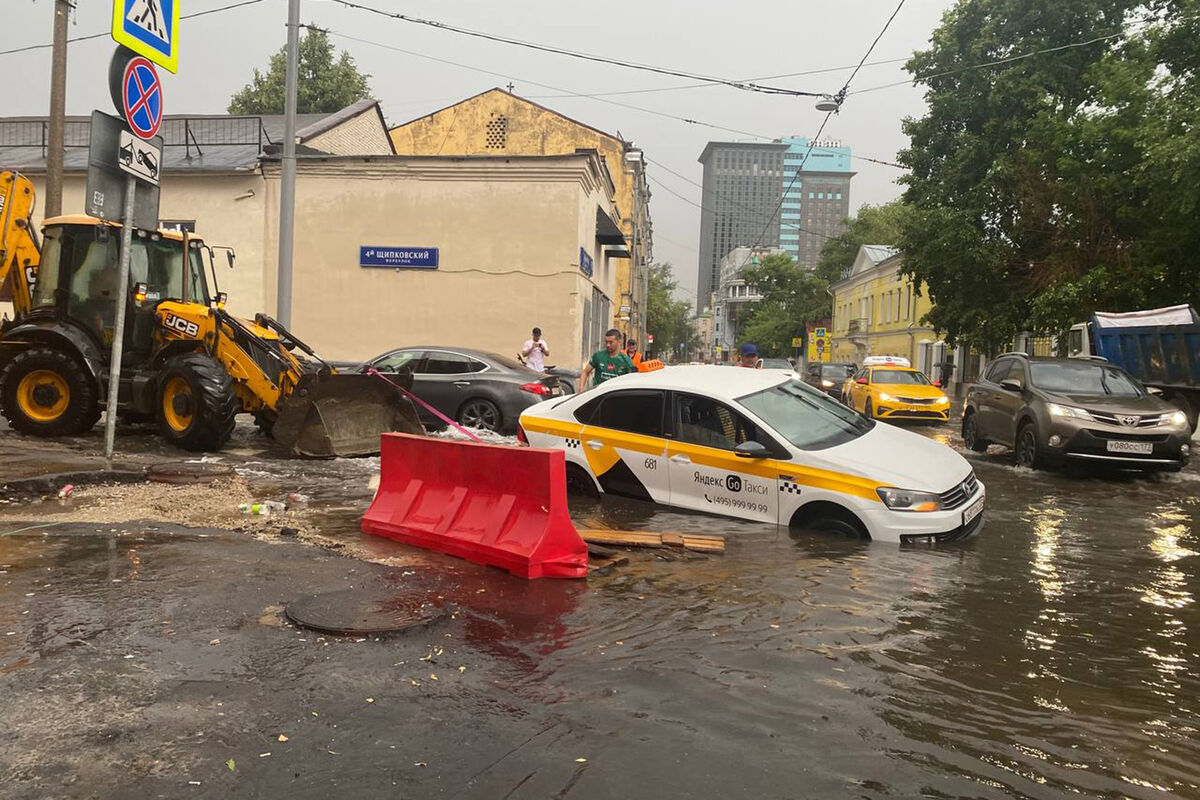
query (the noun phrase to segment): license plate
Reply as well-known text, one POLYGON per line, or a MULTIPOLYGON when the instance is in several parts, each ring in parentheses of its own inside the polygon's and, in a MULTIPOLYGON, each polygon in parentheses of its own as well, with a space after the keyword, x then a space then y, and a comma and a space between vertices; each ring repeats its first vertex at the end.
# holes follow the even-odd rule
POLYGON ((1152 454, 1153 450, 1153 443, 1145 442, 1138 442, 1109 440, 1106 445, 1108 452, 1148 455, 1152 454))
POLYGON ((973 520, 981 514, 984 508, 984 502, 985 498, 982 496, 963 511, 963 526, 969 525, 973 520))

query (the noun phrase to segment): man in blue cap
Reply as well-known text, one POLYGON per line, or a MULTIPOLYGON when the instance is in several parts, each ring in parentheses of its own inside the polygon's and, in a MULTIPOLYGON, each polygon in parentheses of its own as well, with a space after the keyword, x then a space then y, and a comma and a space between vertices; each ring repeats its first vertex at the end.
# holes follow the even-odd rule
POLYGON ((740 360, 737 366, 745 368, 761 369, 762 365, 758 353, 756 345, 747 343, 742 346, 740 352, 740 360))

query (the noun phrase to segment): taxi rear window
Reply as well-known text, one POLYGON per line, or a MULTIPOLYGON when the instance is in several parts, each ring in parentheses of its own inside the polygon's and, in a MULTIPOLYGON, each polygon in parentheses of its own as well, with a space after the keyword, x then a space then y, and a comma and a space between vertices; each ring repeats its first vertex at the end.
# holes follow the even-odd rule
POLYGON ((641 391, 613 391, 582 405, 575 413, 576 418, 584 424, 651 436, 662 436, 662 429, 664 394, 660 391, 641 391))

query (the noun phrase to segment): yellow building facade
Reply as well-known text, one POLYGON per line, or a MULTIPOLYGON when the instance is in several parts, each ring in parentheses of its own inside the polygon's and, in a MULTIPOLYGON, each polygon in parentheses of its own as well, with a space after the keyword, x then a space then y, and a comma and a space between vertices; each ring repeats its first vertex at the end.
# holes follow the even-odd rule
POLYGON ((606 164, 616 189, 613 200, 620 219, 614 220, 618 229, 600 239, 607 257, 614 260, 615 292, 612 325, 645 345, 646 275, 652 256, 652 229, 643 155, 632 143, 500 89, 496 88, 390 129, 392 144, 398 155, 431 156, 568 156, 582 150, 595 150, 606 164))
POLYGON ((918 295, 911 280, 900 273, 903 261, 903 255, 888 246, 864 245, 860 249, 847 277, 831 285, 833 300, 832 361, 860 363, 867 356, 903 356, 917 367, 921 362, 922 344, 927 348, 938 339, 933 330, 920 322, 933 306, 926 292, 918 295))

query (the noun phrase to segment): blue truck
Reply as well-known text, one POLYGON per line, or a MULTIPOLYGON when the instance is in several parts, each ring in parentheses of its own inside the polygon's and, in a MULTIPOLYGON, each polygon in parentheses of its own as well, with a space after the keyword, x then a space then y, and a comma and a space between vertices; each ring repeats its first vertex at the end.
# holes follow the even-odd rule
POLYGON ((1174 404, 1187 414, 1193 431, 1197 428, 1197 416, 1200 411, 1200 314, 1187 304, 1165 308, 1125 313, 1096 312, 1090 322, 1072 325, 1068 341, 1068 354, 1073 357, 1099 356, 1130 373, 1149 388, 1158 390, 1166 400, 1174 404))

